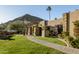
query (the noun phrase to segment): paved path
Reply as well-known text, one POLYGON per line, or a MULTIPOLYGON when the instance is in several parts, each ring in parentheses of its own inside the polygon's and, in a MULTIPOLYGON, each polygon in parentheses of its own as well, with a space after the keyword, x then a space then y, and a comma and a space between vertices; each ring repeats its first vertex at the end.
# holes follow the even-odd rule
POLYGON ((65 46, 60 45, 53 43, 48 42, 43 40, 36 39, 35 37, 31 36, 27 36, 28 39, 34 42, 44 45, 48 47, 50 47, 63 52, 69 54, 79 54, 79 49, 77 49, 65 46))
POLYGON ((62 41, 63 42, 67 45, 68 48, 69 46, 69 44, 63 39, 58 38, 58 40, 62 41))

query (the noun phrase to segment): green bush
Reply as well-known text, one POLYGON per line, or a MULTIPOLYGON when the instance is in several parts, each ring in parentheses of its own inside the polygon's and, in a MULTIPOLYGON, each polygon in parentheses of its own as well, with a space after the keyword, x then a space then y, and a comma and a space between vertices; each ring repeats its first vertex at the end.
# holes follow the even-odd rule
POLYGON ((63 34, 59 34, 58 37, 64 39, 65 36, 63 34))
POLYGON ((79 39, 72 41, 71 45, 75 48, 79 48, 79 39))
POLYGON ((73 46, 71 47, 78 48, 79 48, 79 38, 74 39, 73 37, 69 37, 68 39, 70 44, 73 46))
POLYGON ((70 43, 74 41, 74 38, 70 36, 68 36, 68 39, 70 43))
POLYGON ((69 34, 68 32, 63 32, 57 36, 60 38, 64 38, 70 35, 69 34))

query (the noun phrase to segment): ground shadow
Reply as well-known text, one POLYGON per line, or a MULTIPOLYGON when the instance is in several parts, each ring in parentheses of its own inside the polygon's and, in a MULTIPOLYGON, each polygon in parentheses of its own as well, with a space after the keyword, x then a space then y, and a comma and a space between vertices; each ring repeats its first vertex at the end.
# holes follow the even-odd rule
POLYGON ((0 38, 0 40, 16 40, 12 38, 10 38, 14 35, 1 35, 0 38))

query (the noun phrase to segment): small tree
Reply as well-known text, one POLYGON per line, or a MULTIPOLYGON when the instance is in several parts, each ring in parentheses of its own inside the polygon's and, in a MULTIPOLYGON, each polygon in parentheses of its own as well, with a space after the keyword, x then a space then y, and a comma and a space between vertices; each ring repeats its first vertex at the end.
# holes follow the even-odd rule
POLYGON ((15 22, 13 23, 12 23, 7 26, 7 30, 15 30, 19 33, 24 33, 25 29, 25 27, 23 23, 21 22, 15 22))
POLYGON ((5 26, 4 25, 0 25, 0 31, 1 31, 5 30, 5 26))

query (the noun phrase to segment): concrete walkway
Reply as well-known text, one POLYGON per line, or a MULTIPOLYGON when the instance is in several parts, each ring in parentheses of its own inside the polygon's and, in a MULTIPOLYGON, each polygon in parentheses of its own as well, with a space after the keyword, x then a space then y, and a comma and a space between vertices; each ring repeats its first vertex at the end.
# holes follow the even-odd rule
POLYGON ((38 43, 42 45, 44 45, 48 47, 50 47, 63 52, 69 54, 79 54, 79 49, 77 49, 65 46, 60 45, 53 43, 48 42, 43 40, 36 39, 35 37, 31 36, 27 36, 28 39, 36 43, 38 43))
POLYGON ((69 44, 63 39, 58 38, 58 40, 62 41, 63 42, 67 45, 68 48, 69 46, 69 44))

